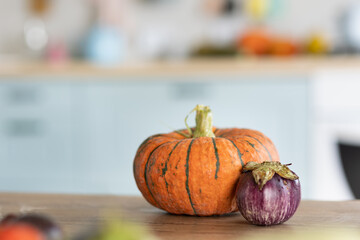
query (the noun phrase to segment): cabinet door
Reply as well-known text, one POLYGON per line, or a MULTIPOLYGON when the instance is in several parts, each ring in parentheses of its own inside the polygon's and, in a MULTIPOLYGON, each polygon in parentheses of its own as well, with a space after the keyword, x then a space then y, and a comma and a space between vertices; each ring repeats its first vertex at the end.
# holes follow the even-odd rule
POLYGON ((71 145, 69 141, 71 132, 71 100, 69 87, 59 84, 53 84, 50 86, 34 82, 23 82, 14 80, 10 83, 3 83, 2 101, 3 107, 1 119, 2 127, 2 138, 4 141, 5 152, 4 162, 7 170, 2 172, 1 177, 7 181, 0 181, 0 189, 11 191, 37 191, 56 192, 65 190, 71 185, 71 145))
POLYGON ((74 186, 77 192, 88 193, 119 193, 121 188, 119 184, 119 179, 123 179, 122 172, 124 166, 121 165, 123 155, 119 154, 118 143, 119 137, 116 130, 121 123, 117 118, 118 101, 116 95, 118 84, 110 81, 104 82, 83 82, 79 83, 74 86, 75 91, 73 113, 74 126, 72 141, 73 148, 74 186))
POLYGON ((74 120, 74 112, 73 107, 74 95, 75 93, 72 84, 65 82, 42 83, 42 90, 43 94, 41 116, 43 127, 43 143, 45 159, 44 158, 45 165, 40 171, 43 178, 42 180, 49 181, 42 184, 45 192, 76 192, 74 185, 76 173, 74 170, 74 164, 75 160, 73 156, 74 142, 73 144, 74 128, 73 124, 74 120))
POLYGON ((121 83, 117 93, 117 107, 116 111, 118 121, 116 131, 118 138, 118 157, 117 155, 118 166, 116 169, 112 169, 113 173, 113 182, 117 182, 118 190, 121 194, 139 194, 134 180, 133 171, 133 162, 137 149, 141 142, 151 135, 161 132, 167 132, 172 130, 167 127, 172 124, 167 121, 166 115, 170 115, 173 106, 168 103, 168 84, 164 83, 144 81, 130 81, 121 83))
MULTIPOLYGON (((3 166, 7 166, 8 162, 6 140, 6 129, 5 125, 6 119, 5 111, 6 107, 6 91, 4 85, 4 83, 0 84, 0 133, 0 165, 3 166)), ((0 170, 0 182, 2 178, 3 178, 7 171, 2 170, 1 172, 0 170)))

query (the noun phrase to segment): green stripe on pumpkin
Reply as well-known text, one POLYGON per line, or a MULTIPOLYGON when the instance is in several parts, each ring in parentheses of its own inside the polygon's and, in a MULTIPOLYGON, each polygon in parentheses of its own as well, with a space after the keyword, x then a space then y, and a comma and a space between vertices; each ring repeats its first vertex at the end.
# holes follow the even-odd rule
POLYGON ((196 216, 196 211, 193 204, 190 191, 189 184, 189 158, 191 150, 192 145, 194 141, 194 139, 192 139, 189 145, 187 152, 186 162, 185 166, 186 170, 186 188, 190 203, 193 211, 196 216))
POLYGON ((246 136, 251 138, 257 141, 266 151, 269 157, 269 160, 272 161, 273 161, 272 157, 266 146, 259 140, 257 138, 247 135, 246 136))
POLYGON ((237 146, 232 140, 225 138, 226 139, 230 141, 236 149, 240 160, 241 165, 243 168, 245 164, 244 163, 242 159, 242 155, 238 147, 237 146))
POLYGON ((220 165, 219 157, 218 152, 218 148, 217 150, 215 138, 212 138, 212 140, 214 148, 215 156, 217 161, 216 162, 215 180, 216 179, 218 178, 218 173, 220 165))
POLYGON ((168 169, 167 165, 168 165, 169 160, 173 152, 176 148, 181 142, 183 140, 181 140, 177 142, 169 154, 167 160, 165 161, 165 165, 163 169, 162 170, 162 175, 160 176, 164 177, 165 182, 167 191, 168 193, 168 183, 166 179, 166 176, 165 175, 168 169))
MULTIPOLYGON (((153 149, 149 155, 149 156, 145 165, 144 177, 145 181, 147 187, 149 192, 153 199, 156 204, 156 205, 160 206, 159 205, 154 197, 153 193, 151 192, 147 177, 147 173, 150 172, 151 168, 151 166, 155 164, 155 162, 153 163, 149 166, 150 159, 155 150, 156 150, 161 146, 167 143, 172 143, 170 142, 165 142, 161 144, 153 149)), ((174 142, 176 141, 171 141, 174 142)))

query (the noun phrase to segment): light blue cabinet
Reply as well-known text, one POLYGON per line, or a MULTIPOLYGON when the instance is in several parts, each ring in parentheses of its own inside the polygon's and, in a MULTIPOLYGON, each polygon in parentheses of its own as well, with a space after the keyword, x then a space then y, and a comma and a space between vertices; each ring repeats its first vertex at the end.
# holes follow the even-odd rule
POLYGON ((69 180, 72 162, 71 155, 71 145, 69 141, 72 131, 70 122, 71 120, 71 108, 70 87, 62 84, 45 84, 37 82, 38 79, 31 81, 22 82, 21 80, 11 79, 11 81, 1 83, 1 114, 1 133, 2 157, 0 161, 3 167, 0 176, 1 180, 0 185, 1 190, 10 191, 46 191, 51 188, 61 191, 67 191, 61 186, 69 180))
MULTIPOLYGON (((129 194, 140 194, 133 179, 132 162, 137 148, 144 139, 153 134, 184 128, 184 118, 195 105, 199 103, 210 105, 213 111, 215 127, 240 127, 257 129, 263 132, 271 138, 278 148, 282 161, 288 163, 293 163, 293 169, 301 176, 306 175, 308 117, 307 86, 307 79, 269 78, 234 76, 220 79, 210 76, 209 77, 179 78, 174 77, 150 79, 131 78, 119 80, 114 78, 102 79, 59 79, 47 81, 40 78, 24 82, 13 80, 0 82, 1 135, 0 162, 5 164, 7 170, 0 173, 0 191, 16 191, 129 194)), ((307 194, 307 183, 302 181, 305 197, 307 194)), ((188 121, 192 126, 194 116, 188 121)))
POLYGON ((121 136, 118 135, 118 128, 121 123, 117 118, 118 101, 117 97, 118 85, 111 83, 102 83, 93 82, 89 83, 79 84, 75 85, 76 91, 73 104, 73 147, 74 167, 75 191, 86 193, 120 193, 119 183, 123 178, 121 173, 123 168, 121 160, 122 158, 118 145, 121 136))

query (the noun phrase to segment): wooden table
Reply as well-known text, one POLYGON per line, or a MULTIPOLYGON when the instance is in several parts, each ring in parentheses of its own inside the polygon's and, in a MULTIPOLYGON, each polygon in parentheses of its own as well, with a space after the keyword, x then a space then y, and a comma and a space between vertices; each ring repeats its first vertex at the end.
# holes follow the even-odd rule
MULTIPOLYGON (((148 227, 153 233, 161 239, 222 239, 244 239, 244 236, 253 239, 259 239, 263 234, 267 235, 267 240, 276 235, 276 239, 301 239, 306 237, 293 238, 299 233, 316 231, 320 230, 332 236, 338 235, 344 236, 341 231, 345 231, 353 237, 360 229, 360 201, 332 202, 303 201, 295 215, 287 222, 281 225, 266 227, 255 226, 248 224, 244 218, 238 213, 231 214, 219 217, 201 217, 177 216, 168 214, 151 206, 141 197, 109 196, 64 195, 16 194, 0 193, 0 213, 3 215, 10 212, 24 212, 33 211, 47 214, 53 217, 63 228, 67 236, 73 236, 87 229, 91 228, 99 222, 104 220, 105 216, 122 217, 129 221, 148 227), (277 236, 284 234, 282 238, 277 236)), ((341 240, 348 239, 355 239, 345 235, 341 240)), ((326 238, 327 240, 336 238, 326 238)))

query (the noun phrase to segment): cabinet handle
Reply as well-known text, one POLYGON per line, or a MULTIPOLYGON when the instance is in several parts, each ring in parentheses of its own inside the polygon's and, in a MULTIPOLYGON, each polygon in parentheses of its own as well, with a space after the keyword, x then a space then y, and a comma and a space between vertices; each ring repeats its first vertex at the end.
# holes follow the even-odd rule
POLYGON ((13 86, 9 88, 7 96, 10 103, 13 104, 19 105, 26 104, 36 103, 38 98, 38 90, 36 87, 30 86, 13 86))
POLYGON ((209 98, 211 95, 211 87, 209 84, 205 83, 176 83, 178 84, 174 84, 172 91, 172 97, 176 99, 198 99, 209 98))
POLYGON ((12 119, 8 121, 6 125, 7 134, 12 137, 32 137, 37 136, 41 134, 41 123, 39 120, 35 119, 12 119))

